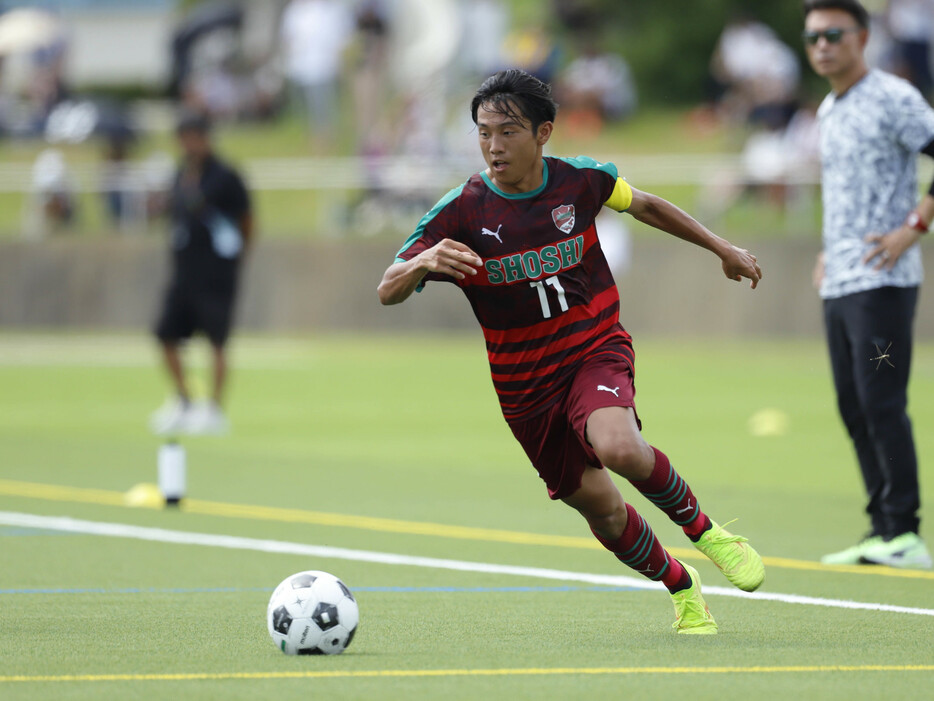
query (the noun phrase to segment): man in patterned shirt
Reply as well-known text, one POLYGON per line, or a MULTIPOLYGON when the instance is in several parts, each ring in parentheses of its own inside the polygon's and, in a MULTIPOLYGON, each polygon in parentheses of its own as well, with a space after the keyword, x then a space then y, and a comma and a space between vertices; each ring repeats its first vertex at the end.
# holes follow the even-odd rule
POLYGON ((669 202, 631 188, 617 173, 616 167, 586 158, 543 158, 543 147, 551 136, 556 110, 549 86, 521 70, 504 70, 485 81, 470 104, 487 168, 447 194, 420 222, 380 281, 378 292, 382 304, 399 304, 431 279, 456 283, 467 297, 485 335, 493 381, 505 419, 547 486, 551 499, 560 499, 580 512, 598 540, 622 562, 649 578, 664 583, 674 600, 678 633, 715 634, 718 628, 703 599, 697 571, 667 554, 644 519, 623 498, 603 466, 624 477, 673 520, 734 585, 751 592, 765 579, 762 560, 743 538, 730 534, 701 512, 694 494, 663 453, 644 442, 634 404, 633 351, 630 338, 619 322, 619 296, 596 234, 594 219, 603 206, 628 212, 638 219, 718 254, 726 277, 737 281, 746 276, 754 289, 762 274, 754 256, 719 238, 669 202))
POLYGON ((824 317, 839 410, 853 442, 867 492, 871 531, 858 545, 823 557, 827 564, 875 563, 901 567, 931 567, 931 558, 918 533, 920 503, 917 461, 907 405, 907 392, 912 350, 912 328, 919 288, 923 275, 919 240, 934 217, 934 188, 918 203, 917 152, 934 156, 934 112, 911 84, 880 71, 868 69, 863 54, 868 37, 868 12, 855 0, 806 0, 804 38, 812 68, 829 82, 832 90, 819 108, 823 207, 823 246, 814 275, 824 306, 824 317))

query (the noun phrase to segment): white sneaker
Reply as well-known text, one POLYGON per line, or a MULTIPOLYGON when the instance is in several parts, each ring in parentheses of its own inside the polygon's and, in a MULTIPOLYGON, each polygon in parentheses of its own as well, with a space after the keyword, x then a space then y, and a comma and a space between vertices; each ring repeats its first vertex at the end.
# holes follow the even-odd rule
POLYGON ((930 569, 932 565, 932 558, 923 540, 916 534, 912 532, 906 532, 888 541, 882 541, 864 551, 862 555, 862 561, 871 564, 878 564, 901 568, 918 569, 930 569))
POLYGON ((229 430, 229 423, 221 408, 213 401, 197 402, 191 409, 184 423, 184 432, 197 435, 217 435, 226 434, 229 430))
POLYGON ((168 400, 150 416, 150 427, 153 432, 159 435, 176 435, 187 431, 188 418, 192 410, 190 403, 179 396, 168 400))
POLYGON ((875 535, 865 538, 855 545, 838 552, 836 552, 826 555, 821 558, 821 563, 831 565, 854 565, 861 564, 864 553, 868 550, 884 542, 882 536, 875 535))

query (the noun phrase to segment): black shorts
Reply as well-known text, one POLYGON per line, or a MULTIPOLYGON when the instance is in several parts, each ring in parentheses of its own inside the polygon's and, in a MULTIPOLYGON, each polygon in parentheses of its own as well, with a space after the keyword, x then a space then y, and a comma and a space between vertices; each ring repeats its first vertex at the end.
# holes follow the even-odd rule
POLYGON ((224 346, 231 330, 235 295, 235 285, 226 285, 221 289, 199 289, 174 282, 167 291, 160 317, 155 328, 155 334, 162 342, 172 342, 188 339, 197 331, 203 332, 214 346, 224 346))

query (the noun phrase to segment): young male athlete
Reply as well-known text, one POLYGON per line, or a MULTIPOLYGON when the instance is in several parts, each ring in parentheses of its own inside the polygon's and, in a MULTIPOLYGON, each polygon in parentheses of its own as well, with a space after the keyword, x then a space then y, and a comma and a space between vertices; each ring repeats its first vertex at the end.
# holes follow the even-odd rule
POLYGON ((742 537, 731 535, 703 514, 693 493, 662 452, 643 441, 634 402, 634 354, 629 335, 619 323, 619 296, 594 228, 594 219, 603 206, 633 215, 639 220, 716 253, 728 279, 749 278, 754 289, 762 275, 755 256, 720 239, 670 202, 630 187, 617 173, 616 166, 586 158, 543 158, 543 148, 551 136, 557 108, 548 85, 521 70, 510 69, 486 79, 470 104, 487 168, 447 194, 420 222, 380 281, 378 292, 382 304, 399 304, 430 280, 454 281, 466 295, 485 334, 493 381, 507 422, 547 486, 551 499, 561 499, 583 515, 597 539, 623 563, 669 588, 675 608, 678 633, 715 634, 718 628, 701 594, 701 582, 695 569, 669 555, 640 514, 625 501, 603 466, 624 477, 673 520, 734 585, 749 592, 758 588, 765 577, 761 559, 742 537))

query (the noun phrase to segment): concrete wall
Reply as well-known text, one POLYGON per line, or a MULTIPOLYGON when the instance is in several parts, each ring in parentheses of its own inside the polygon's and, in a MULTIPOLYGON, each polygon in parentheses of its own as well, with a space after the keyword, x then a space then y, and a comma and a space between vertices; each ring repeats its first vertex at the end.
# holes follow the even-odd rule
MULTIPOLYGON (((715 256, 662 235, 657 239, 635 239, 632 268, 618 279, 624 324, 631 332, 683 336, 815 336, 821 334, 820 305, 809 281, 818 242, 807 240, 770 241, 754 246, 766 276, 757 291, 724 278, 715 256)), ((476 326, 469 307, 453 285, 434 283, 408 303, 386 309, 378 304, 374 289, 397 248, 395 243, 355 243, 266 240, 256 249, 248 263, 239 310, 240 327, 256 331, 435 329, 461 329, 476 326)), ((14 242, 0 243, 0 325, 10 327, 132 328, 149 327, 155 317, 167 273, 167 255, 163 240, 125 238, 105 240, 54 239, 40 243, 14 242)), ((919 338, 934 339, 934 309, 923 293, 918 319, 919 338)), ((934 252, 929 245, 925 253, 928 270, 934 270, 934 252)))

